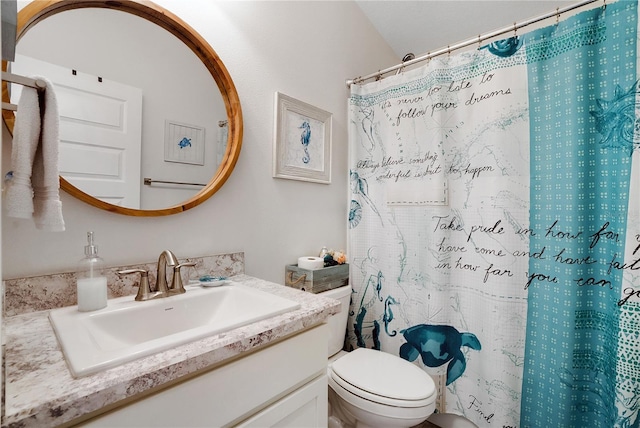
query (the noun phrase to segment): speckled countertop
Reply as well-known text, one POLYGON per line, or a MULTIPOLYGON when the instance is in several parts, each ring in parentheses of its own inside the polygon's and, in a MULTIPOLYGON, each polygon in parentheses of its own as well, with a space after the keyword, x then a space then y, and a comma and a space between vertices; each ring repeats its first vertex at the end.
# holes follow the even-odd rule
POLYGON ((233 276, 234 281, 296 301, 301 304, 300 309, 223 333, 215 335, 147 357, 89 376, 76 379, 70 373, 48 318, 48 311, 41 311, 5 318, 4 325, 6 342, 5 349, 4 402, 1 427, 34 427, 53 426, 63 424, 112 404, 232 358, 246 351, 257 349, 273 341, 286 337, 323 322, 330 315, 339 312, 339 302, 245 275, 233 276))

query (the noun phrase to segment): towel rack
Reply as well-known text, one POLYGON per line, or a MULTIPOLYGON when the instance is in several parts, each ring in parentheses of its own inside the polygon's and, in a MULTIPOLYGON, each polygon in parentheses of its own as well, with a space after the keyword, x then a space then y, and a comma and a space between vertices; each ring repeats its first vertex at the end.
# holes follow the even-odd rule
POLYGON ((144 185, 152 185, 152 183, 171 184, 180 185, 197 186, 201 186, 203 187, 207 185, 205 184, 196 183, 182 182, 170 181, 154 180, 150 178, 145 177, 143 181, 144 185))
MULTIPOLYGON (((2 71, 2 79, 3 81, 15 83, 34 88, 40 91, 44 91, 46 88, 46 84, 43 80, 30 78, 23 76, 4 71, 2 71)), ((2 109, 4 110, 17 111, 17 105, 9 103, 2 102, 2 109)))

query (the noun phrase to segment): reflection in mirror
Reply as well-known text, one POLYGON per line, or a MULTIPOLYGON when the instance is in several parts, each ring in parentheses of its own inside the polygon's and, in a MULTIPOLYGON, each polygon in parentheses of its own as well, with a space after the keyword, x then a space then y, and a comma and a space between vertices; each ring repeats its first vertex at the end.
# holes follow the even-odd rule
MULTIPOLYGON (((87 202, 117 212, 134 215, 160 215, 183 211, 200 203, 219 188, 231 172, 239 153, 242 123, 237 94, 224 67, 210 47, 190 29, 188 35, 198 43, 204 43, 210 53, 196 55, 184 42, 184 34, 173 34, 148 20, 159 8, 132 2, 109 3, 121 8, 133 5, 135 11, 131 13, 105 8, 68 8, 71 2, 59 1, 58 6, 66 5, 64 12, 48 16, 19 35, 16 60, 10 70, 17 74, 45 76, 54 83, 60 111, 60 168, 62 189, 91 197, 87 202)), ((17 104, 20 88, 13 84, 11 101, 17 104)), ((163 10, 162 20, 172 19, 169 13, 163 10)))

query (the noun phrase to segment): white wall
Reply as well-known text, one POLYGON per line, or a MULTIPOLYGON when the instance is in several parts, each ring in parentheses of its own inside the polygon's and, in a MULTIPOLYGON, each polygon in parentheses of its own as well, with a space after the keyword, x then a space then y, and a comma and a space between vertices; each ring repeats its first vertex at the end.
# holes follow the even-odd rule
MULTIPOLYGON (((155 260, 162 249, 171 249, 180 258, 191 256, 241 251, 245 252, 247 274, 280 283, 284 281, 284 265, 296 262, 298 256, 316 253, 324 245, 337 249, 346 249, 346 233, 348 174, 347 157, 347 90, 344 80, 393 65, 399 61, 353 2, 263 1, 230 2, 203 0, 155 0, 159 4, 178 15, 198 31, 214 48, 229 70, 240 96, 244 119, 244 135, 242 151, 236 169, 221 190, 205 203, 182 214, 157 218, 136 218, 105 212, 62 194, 63 209, 67 230, 62 233, 38 232, 30 221, 2 218, 2 261, 4 278, 9 278, 73 270, 77 260, 83 256, 86 232, 93 229, 103 257, 109 266, 155 260), (276 90, 333 113, 332 184, 327 185, 272 178, 273 103, 276 90)), ((10 137, 3 128, 3 158, 7 161, 10 137)))

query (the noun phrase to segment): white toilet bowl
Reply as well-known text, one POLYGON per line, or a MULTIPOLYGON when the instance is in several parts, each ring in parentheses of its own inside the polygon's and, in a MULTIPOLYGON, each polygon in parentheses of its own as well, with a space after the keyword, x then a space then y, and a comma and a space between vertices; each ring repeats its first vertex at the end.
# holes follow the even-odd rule
POLYGON ((329 385, 339 398, 337 405, 356 420, 356 428, 375 427, 403 428, 415 426, 428 418, 435 411, 436 389, 432 378, 418 367, 400 358, 384 352, 363 348, 359 348, 336 360, 328 368, 329 385))
POLYGON ((352 291, 349 285, 318 294, 338 300, 342 303, 341 312, 328 318, 330 337, 328 351, 329 413, 328 428, 373 427, 398 428, 415 426, 427 419, 442 428, 478 428, 472 422, 460 416, 451 414, 434 413, 437 392, 433 381, 429 375, 418 367, 399 357, 379 351, 360 348, 349 353, 341 350, 344 345, 350 300, 352 291))
POLYGON ((428 374, 413 364, 399 357, 383 352, 364 348, 360 348, 348 353, 340 351, 343 346, 347 322, 351 287, 347 286, 321 293, 324 297, 329 297, 342 301, 342 311, 329 319, 330 334, 328 375, 330 404, 329 427, 355 426, 359 428, 376 427, 401 428, 414 426, 424 421, 434 412, 437 393, 434 382, 428 374))

